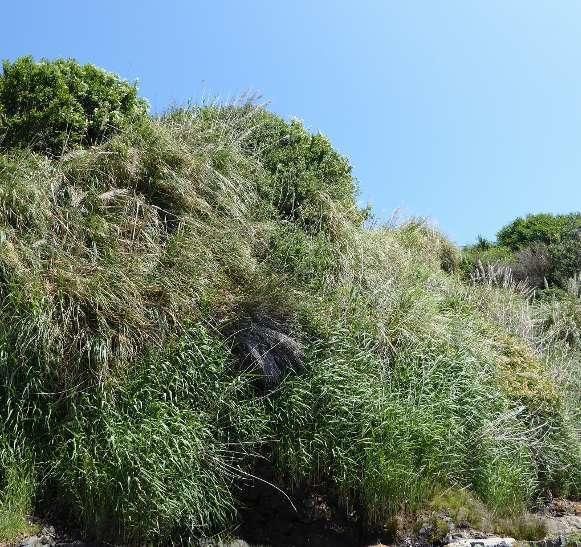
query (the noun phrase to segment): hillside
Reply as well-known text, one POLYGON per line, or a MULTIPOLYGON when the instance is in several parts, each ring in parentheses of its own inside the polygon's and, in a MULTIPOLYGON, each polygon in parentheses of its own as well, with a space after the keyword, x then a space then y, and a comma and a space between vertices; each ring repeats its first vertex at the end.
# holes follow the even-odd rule
POLYGON ((581 330, 562 301, 540 302, 516 281, 499 284, 488 278, 466 279, 459 250, 425 222, 411 221, 395 227, 378 225, 357 204, 357 188, 349 164, 323 135, 310 133, 299 121, 288 122, 254 104, 200 105, 151 116, 130 85, 70 62, 40 64, 27 60, 5 65, 0 87, 0 405, 1 534, 6 540, 26 530, 26 516, 51 511, 100 540, 127 542, 191 541, 234 530, 251 485, 264 480, 274 492, 321 492, 345 514, 356 513, 360 525, 370 529, 458 498, 477 506, 493 520, 516 518, 554 496, 578 497, 581 489, 581 453, 579 445, 581 330), (54 104, 33 100, 56 81, 65 90, 54 104))

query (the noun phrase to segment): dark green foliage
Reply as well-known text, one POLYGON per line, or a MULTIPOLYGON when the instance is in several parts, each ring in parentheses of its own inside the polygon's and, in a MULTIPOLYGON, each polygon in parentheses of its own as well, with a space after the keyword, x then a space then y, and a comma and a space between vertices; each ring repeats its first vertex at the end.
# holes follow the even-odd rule
POLYGON ((471 247, 475 250, 482 251, 489 249, 494 244, 482 236, 478 234, 477 238, 477 242, 471 247))
POLYGON ((479 261, 483 264, 510 264, 514 259, 514 253, 507 247, 496 245, 491 245, 484 247, 476 245, 465 248, 462 257, 462 269, 468 273, 472 271, 479 261))
POLYGON ((560 242, 570 237, 576 229, 581 229, 581 213, 573 213, 565 215, 556 215, 541 213, 543 214, 530 215, 525 218, 518 218, 510 224, 501 229, 496 236, 499 244, 507 247, 514 251, 521 249, 535 243, 543 243, 548 245, 560 242))
POLYGON ((92 65, 81 65, 73 60, 35 61, 30 57, 23 57, 13 62, 3 61, 3 73, 0 77, 0 148, 29 147, 40 152, 58 155, 73 147, 90 145, 106 138, 126 123, 127 119, 143 116, 147 110, 146 102, 138 98, 136 87, 123 81, 116 76, 92 65))
POLYGON ((294 120, 290 123, 271 113, 263 111, 257 121, 257 130, 252 132, 244 141, 244 147, 249 153, 257 156, 266 170, 271 175, 259 189, 262 195, 274 204, 281 218, 296 222, 308 230, 315 231, 331 228, 336 220, 333 210, 328 205, 333 203, 347 211, 352 220, 363 219, 363 214, 358 211, 356 204, 356 189, 348 161, 335 150, 327 138, 319 133, 310 134, 299 121, 294 120))
POLYGON ((534 287, 541 289, 552 287, 566 288, 571 278, 581 271, 581 213, 573 213, 565 215, 537 214, 517 219, 499 231, 496 244, 479 238, 477 243, 464 249, 461 268, 468 277, 480 263, 486 266, 500 267, 509 266, 515 281, 523 281, 534 287))
POLYGON ((563 287, 567 285, 568 280, 581 271, 581 228, 579 231, 557 243, 550 246, 549 251, 552 263, 554 267, 552 274, 552 281, 558 286, 563 287))

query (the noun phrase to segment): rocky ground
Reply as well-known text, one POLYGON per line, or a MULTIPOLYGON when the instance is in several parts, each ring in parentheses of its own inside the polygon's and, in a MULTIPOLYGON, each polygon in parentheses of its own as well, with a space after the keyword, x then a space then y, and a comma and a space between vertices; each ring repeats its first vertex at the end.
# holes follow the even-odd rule
MULTIPOLYGON (((429 540, 433 531, 427 526, 422 527, 416 535, 405 537, 388 527, 363 532, 355 513, 345 515, 345 511, 339 511, 323 496, 313 492, 294 498, 294 509, 289 501, 271 489, 258 485, 249 494, 246 507, 242 514, 244 523, 235 533, 242 538, 220 543, 208 542, 205 547, 298 546, 320 547, 324 546, 343 547, 385 547, 389 546, 424 547, 435 544, 429 540)), ((454 547, 556 547, 581 546, 581 503, 564 500, 555 500, 535 516, 545 523, 548 537, 539 541, 518 541, 510 537, 499 537, 447 521, 448 531, 435 545, 454 547)), ((69 531, 49 525, 43 525, 38 534, 21 540, 13 545, 20 547, 95 547, 103 544, 83 540, 79 532, 69 531)))

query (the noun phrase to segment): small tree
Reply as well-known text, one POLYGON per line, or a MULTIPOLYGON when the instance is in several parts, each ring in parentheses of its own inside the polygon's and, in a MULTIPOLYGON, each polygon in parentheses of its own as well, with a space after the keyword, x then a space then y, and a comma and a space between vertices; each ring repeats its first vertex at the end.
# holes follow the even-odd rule
POLYGON ((147 103, 138 97, 136 86, 122 80, 117 76, 89 64, 81 65, 75 61, 61 59, 53 61, 43 60, 36 62, 30 56, 20 58, 14 62, 4 61, 3 72, 0 76, 0 148, 28 147, 40 152, 58 155, 71 148, 90 145, 108 137, 131 118, 146 115, 147 103))

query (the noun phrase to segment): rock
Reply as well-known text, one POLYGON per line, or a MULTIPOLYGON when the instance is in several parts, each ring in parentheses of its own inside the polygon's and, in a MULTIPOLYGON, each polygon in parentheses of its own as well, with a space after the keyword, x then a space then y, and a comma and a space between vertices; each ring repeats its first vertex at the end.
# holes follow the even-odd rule
POLYGON ((46 547, 48 546, 53 547, 55 544, 54 538, 46 535, 39 535, 41 536, 34 535, 36 536, 31 536, 25 539, 20 542, 20 547, 46 547))
POLYGON ((549 516, 542 519, 546 524, 549 537, 566 537, 573 534, 581 534, 581 516, 570 514, 566 515, 559 517, 553 517, 549 516))
POLYGON ((224 542, 221 541, 217 542, 209 541, 200 543, 200 547, 251 547, 245 540, 236 538, 230 541, 224 542))
POLYGON ((477 539, 463 539, 449 543, 445 547, 511 547, 515 545, 516 541, 515 539, 507 537, 503 538, 499 537, 487 537, 489 538, 477 539))

